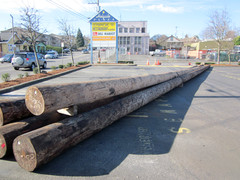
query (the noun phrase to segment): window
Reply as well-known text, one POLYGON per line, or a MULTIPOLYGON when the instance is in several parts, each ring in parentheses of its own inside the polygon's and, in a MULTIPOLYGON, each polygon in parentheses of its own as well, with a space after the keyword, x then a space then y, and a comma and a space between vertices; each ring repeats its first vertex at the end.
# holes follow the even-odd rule
POLYGON ((134 28, 130 28, 130 33, 134 33, 134 28))
POLYGON ((126 41, 127 37, 123 37, 123 45, 127 44, 126 43, 126 41))
POLYGON ((124 33, 128 33, 128 28, 124 28, 124 33))
POLYGON ((127 37, 127 45, 131 44, 130 43, 130 37, 127 37))
POLYGON ((123 28, 119 28, 119 33, 122 33, 123 32, 123 28))
POLYGON ((136 44, 140 45, 141 43, 142 38, 140 37, 135 37, 135 42, 134 40, 135 44, 136 44))
POLYGON ((136 28, 136 33, 140 33, 140 28, 136 28))
POLYGON ((145 33, 145 28, 143 26, 142 31, 142 33, 145 33))

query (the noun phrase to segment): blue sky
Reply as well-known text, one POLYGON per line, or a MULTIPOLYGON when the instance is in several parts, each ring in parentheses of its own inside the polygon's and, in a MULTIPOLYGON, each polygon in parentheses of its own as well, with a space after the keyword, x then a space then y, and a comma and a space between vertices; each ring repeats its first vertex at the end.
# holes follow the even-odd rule
MULTIPOLYGON (((196 35, 200 35, 201 33, 207 25, 211 11, 226 9, 230 16, 233 28, 240 28, 240 0, 158 0, 120 0, 116 1, 112 0, 99 0, 100 2, 101 9, 104 9, 117 19, 123 21, 142 21, 140 20, 148 21, 148 32, 151 37, 156 34, 164 34, 169 36, 177 34, 178 37, 184 37, 186 33, 190 36, 196 35)), ((46 29, 48 34, 52 33, 59 34, 61 33, 58 26, 57 19, 67 19, 70 25, 76 29, 79 27, 84 35, 90 35, 90 25, 87 18, 90 18, 96 15, 97 6, 89 3, 98 2, 95 0, 0 0, 0 30, 4 30, 12 27, 10 13, 14 16, 15 25, 20 22, 20 9, 27 5, 29 5, 39 10, 41 18, 41 22, 42 28, 46 29)))

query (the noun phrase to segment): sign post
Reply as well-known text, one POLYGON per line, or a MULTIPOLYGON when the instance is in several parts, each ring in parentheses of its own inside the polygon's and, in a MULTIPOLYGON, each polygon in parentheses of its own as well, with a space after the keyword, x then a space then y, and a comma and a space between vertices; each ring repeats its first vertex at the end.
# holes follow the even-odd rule
POLYGON ((104 10, 103 10, 100 12, 94 17, 90 20, 90 24, 91 42, 91 64, 93 64, 93 47, 101 48, 108 47, 115 47, 116 49, 116 61, 118 64, 118 20, 116 19, 107 12, 104 10))

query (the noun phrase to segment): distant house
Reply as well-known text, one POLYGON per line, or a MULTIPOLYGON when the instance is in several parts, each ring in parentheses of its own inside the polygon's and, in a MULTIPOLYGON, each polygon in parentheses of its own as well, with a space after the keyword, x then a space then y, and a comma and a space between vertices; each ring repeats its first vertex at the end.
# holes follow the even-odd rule
POLYGON ((165 40, 166 44, 166 49, 173 50, 181 50, 184 44, 182 40, 181 42, 181 40, 177 38, 172 35, 165 40))
MULTIPOLYGON (((61 43, 62 41, 61 36, 56 35, 52 34, 48 35, 49 34, 42 34, 42 36, 41 34, 37 40, 39 42, 41 42, 45 44, 46 45, 54 46, 57 47, 61 47, 61 43)), ((18 34, 19 37, 24 40, 25 36, 26 32, 27 34, 26 30, 20 27, 15 27, 14 30, 15 33, 18 34)), ((12 28, 9 29, 4 31, 1 31, 1 33, 12 33, 12 28)))
POLYGON ((29 51, 29 44, 25 41, 24 41, 16 34, 12 35, 12 33, 0 33, 0 56, 4 56, 6 54, 13 54, 14 49, 16 53, 17 52, 24 51, 29 51))
MULTIPOLYGON (((201 59, 205 59, 209 53, 217 52, 218 46, 216 41, 214 40, 206 40, 208 41, 203 41, 195 43, 192 43, 190 46, 190 50, 188 52, 188 57, 193 58, 201 59)), ((226 51, 233 50, 234 46, 234 45, 233 41, 229 41, 225 40, 227 41, 222 41, 221 51, 226 51)))

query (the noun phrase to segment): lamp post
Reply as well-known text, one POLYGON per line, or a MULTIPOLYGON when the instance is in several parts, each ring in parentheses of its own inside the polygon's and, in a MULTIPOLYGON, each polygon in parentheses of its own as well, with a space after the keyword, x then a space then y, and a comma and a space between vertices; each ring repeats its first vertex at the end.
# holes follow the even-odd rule
POLYGON ((12 19, 12 29, 13 43, 13 47, 12 45, 13 48, 13 53, 15 58, 15 43, 14 30, 14 22, 13 17, 10 13, 10 15, 12 19))

